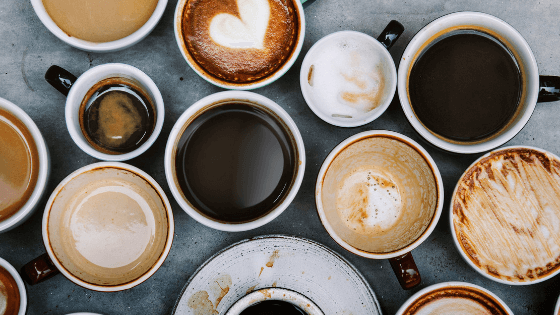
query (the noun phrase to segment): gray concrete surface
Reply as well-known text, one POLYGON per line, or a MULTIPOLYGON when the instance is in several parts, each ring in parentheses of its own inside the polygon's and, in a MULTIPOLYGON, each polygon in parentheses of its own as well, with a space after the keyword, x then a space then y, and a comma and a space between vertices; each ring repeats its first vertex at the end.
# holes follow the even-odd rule
MULTIPOLYGON (((172 22, 176 1, 170 1, 162 19, 151 35, 140 43, 124 51, 107 54, 87 53, 73 48, 60 41, 43 26, 27 0, 0 0, 0 95, 23 108, 34 120, 45 137, 52 155, 52 174, 48 187, 47 196, 65 176, 80 167, 97 161, 81 151, 72 141, 64 123, 64 97, 44 81, 43 76, 49 65, 57 64, 78 75, 94 66, 111 62, 128 63, 144 71, 153 79, 162 92, 166 108, 165 124, 159 139, 150 150, 130 163, 144 170, 157 180, 171 199, 175 217, 176 235, 170 255, 159 271, 146 282, 128 291, 115 293, 99 293, 80 288, 60 275, 47 282, 28 288, 29 302, 28 314, 63 314, 86 311, 110 315, 123 314, 169 314, 181 289, 194 270, 215 252, 239 240, 254 236, 275 233, 290 234, 309 238, 327 245, 347 258, 364 274, 376 293, 385 314, 394 314, 401 304, 419 289, 444 281, 467 281, 487 288, 503 299, 516 314, 552 314, 560 289, 559 277, 531 286, 508 286, 483 278, 463 261, 452 242, 448 223, 449 215, 446 210, 431 237, 413 252, 423 279, 421 286, 416 290, 402 291, 387 262, 364 259, 346 252, 331 239, 321 225, 315 210, 313 194, 316 176, 323 160, 331 149, 344 139, 363 130, 386 129, 402 133, 425 145, 441 170, 445 187, 447 209, 451 192, 462 172, 480 155, 462 156, 445 153, 428 146, 414 131, 405 119, 396 95, 386 114, 364 127, 345 129, 331 126, 315 116, 307 106, 300 92, 298 78, 302 59, 312 44, 327 34, 341 30, 356 30, 377 36, 391 19, 398 19, 407 29, 391 52, 397 62, 411 37, 431 20, 447 13, 466 10, 486 12, 507 21, 523 35, 534 51, 541 74, 560 75, 560 2, 553 0, 530 1, 454 0, 395 1, 391 0, 318 0, 306 9, 307 31, 302 53, 290 71, 275 83, 255 91, 270 98, 287 110, 299 127, 304 139, 308 161, 305 177, 300 191, 293 203, 279 218, 261 228, 243 233, 227 233, 209 229, 190 218, 174 201, 165 180, 163 158, 166 140, 173 125, 182 112, 197 100, 220 90, 200 78, 188 67, 175 43, 172 22)), ((46 197, 33 217, 15 230, 0 235, 0 255, 18 268, 44 252, 41 235, 41 219, 46 197)), ((525 128, 508 145, 520 144, 541 147, 560 155, 560 102, 539 105, 525 128)))

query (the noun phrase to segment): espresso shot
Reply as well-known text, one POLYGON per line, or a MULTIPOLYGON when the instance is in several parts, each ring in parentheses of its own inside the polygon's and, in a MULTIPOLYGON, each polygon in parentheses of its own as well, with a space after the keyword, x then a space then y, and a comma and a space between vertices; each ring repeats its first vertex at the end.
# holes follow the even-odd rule
POLYGON ((109 154, 122 154, 134 151, 147 141, 153 132, 156 124, 156 111, 153 103, 145 91, 129 79, 116 77, 103 80, 92 87, 85 96, 79 110, 80 127, 85 138, 92 147, 101 152, 109 154))
POLYGON ((264 315, 262 314, 271 315, 307 315, 307 313, 302 310, 297 306, 291 303, 285 301, 279 300, 266 300, 253 305, 242 311, 240 315, 264 315))

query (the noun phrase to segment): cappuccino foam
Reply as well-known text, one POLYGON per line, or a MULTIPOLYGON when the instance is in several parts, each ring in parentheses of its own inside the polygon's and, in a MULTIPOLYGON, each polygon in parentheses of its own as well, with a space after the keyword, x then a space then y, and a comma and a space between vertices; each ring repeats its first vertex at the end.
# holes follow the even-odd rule
POLYGON ((19 288, 14 278, 10 273, 10 272, 1 266, 0 267, 0 315, 18 315, 20 308, 20 298, 19 288))

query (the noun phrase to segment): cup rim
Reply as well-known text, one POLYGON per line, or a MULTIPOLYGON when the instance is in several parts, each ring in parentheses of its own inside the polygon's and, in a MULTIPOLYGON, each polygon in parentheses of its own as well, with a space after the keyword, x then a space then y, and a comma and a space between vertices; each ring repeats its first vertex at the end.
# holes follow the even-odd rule
POLYGON ((304 58, 300 70, 300 89, 308 107, 313 111, 313 113, 324 121, 332 125, 340 127, 356 127, 368 124, 376 119, 383 114, 392 102, 397 86, 398 79, 396 66, 392 57, 388 50, 377 40, 368 34, 356 31, 348 30, 343 30, 332 33, 325 36, 318 41, 309 49, 304 58), (304 66, 314 52, 320 49, 323 44, 337 36, 342 37, 350 34, 358 36, 373 43, 381 49, 383 55, 390 61, 391 67, 391 74, 393 78, 391 85, 391 93, 393 97, 387 99, 387 101, 380 106, 372 110, 378 113, 369 116, 365 119, 345 122, 346 121, 336 120, 320 111, 316 105, 312 101, 309 90, 304 87, 307 80, 307 74, 304 66))
POLYGON ((305 25, 306 27, 305 16, 303 6, 300 0, 293 0, 294 5, 297 7, 298 15, 300 22, 300 32, 297 44, 296 44, 290 57, 276 72, 264 79, 255 82, 238 84, 224 83, 224 81, 216 79, 202 72, 194 66, 190 60, 188 52, 184 48, 184 42, 182 38, 182 30, 180 30, 182 22, 182 14, 185 6, 189 0, 178 0, 174 16, 174 29, 175 39, 181 54, 189 66, 197 75, 213 85, 226 89, 233 90, 252 90, 269 85, 281 77, 290 69, 297 59, 301 51, 304 42, 305 34, 305 25))
POLYGON ((480 157, 467 167, 457 182, 451 196, 449 207, 449 221, 453 242, 461 256, 473 269, 486 278, 503 284, 519 286, 536 284, 547 280, 559 274, 560 272, 560 267, 555 271, 543 277, 538 278, 535 280, 518 282, 506 280, 494 277, 484 271, 474 264, 467 254, 463 250, 457 239, 457 235, 455 228, 453 214, 453 202, 459 186, 467 172, 474 166, 483 159, 498 152, 513 149, 529 149, 550 155, 560 161, 560 157, 546 150, 532 146, 520 145, 516 145, 514 146, 506 146, 489 152, 480 157))
POLYGON ((448 282, 444 282, 436 284, 431 285, 419 291, 406 300, 406 302, 400 307, 396 313, 396 315, 402 315, 407 308, 414 303, 417 299, 426 294, 430 292, 441 288, 450 287, 468 287, 476 289, 483 292, 487 294, 491 297, 497 302, 505 309, 508 314, 513 315, 513 313, 510 308, 506 305, 504 301, 500 299, 497 295, 487 289, 480 286, 465 282, 452 281, 448 282))
POLYGON ((47 29, 62 41, 74 47, 85 51, 96 52, 115 52, 129 47, 139 42, 151 33, 161 18, 167 5, 168 0, 159 0, 153 13, 145 24, 133 33, 123 38, 114 41, 97 43, 76 38, 65 33, 52 19, 47 12, 42 1, 43 0, 30 0, 36 14, 47 29))
POLYGON ((27 128, 36 144, 39 160, 39 167, 37 181, 33 192, 26 203, 13 215, 4 221, 0 221, 0 233, 10 230, 22 223, 36 210, 36 207, 44 194, 50 173, 50 169, 51 165, 48 148, 40 130, 28 114, 22 109, 13 103, 5 99, 0 97, 0 107, 8 111, 18 118, 27 128))
POLYGON ((0 266, 7 270, 16 282, 20 295, 20 307, 18 311, 18 315, 25 315, 27 308, 27 294, 25 285, 21 277, 17 271, 9 262, 2 258, 0 258, 0 266))
POLYGON ((271 287, 267 288, 263 288, 252 292, 242 297, 233 304, 224 315, 240 315, 246 308, 267 300, 277 300, 284 301, 302 308, 308 315, 324 315, 320 308, 311 300, 304 295, 295 291, 282 288, 271 287))
POLYGON ((49 257, 58 270, 68 279, 81 287, 92 290, 102 292, 114 292, 126 290, 136 286, 142 283, 153 275, 163 264, 169 253, 173 242, 174 234, 174 219, 171 205, 165 193, 161 187, 149 174, 134 166, 119 162, 98 162, 80 168, 67 176, 60 183, 53 191, 45 207, 42 223, 42 235, 45 248, 49 257), (168 224, 167 238, 165 246, 156 262, 142 275, 136 279, 123 284, 105 286, 86 282, 73 275, 58 260, 50 244, 48 228, 48 222, 52 206, 56 198, 60 192, 67 184, 78 176, 84 173, 99 168, 116 168, 123 169, 138 175, 151 185, 160 197, 165 208, 168 224))
POLYGON ((425 128, 413 112, 412 107, 408 99, 407 87, 408 79, 407 72, 411 65, 418 50, 425 41, 422 37, 432 28, 439 29, 439 25, 447 21, 453 21, 459 16, 469 16, 473 19, 479 20, 491 21, 502 25, 509 30, 509 34, 516 38, 516 43, 520 46, 518 51, 522 51, 530 58, 530 64, 527 64, 527 81, 537 82, 537 88, 539 80, 538 65, 530 47, 522 35, 512 26, 506 22, 492 15, 480 12, 472 11, 460 11, 441 16, 428 24, 418 31, 410 41, 407 46, 401 57, 398 70, 398 82, 397 87, 400 103, 407 119, 417 133, 432 145, 449 152, 467 154, 472 154, 484 152, 497 148, 510 140, 522 130, 529 120, 535 108, 537 102, 538 92, 531 95, 525 102, 526 110, 516 123, 512 123, 511 127, 495 137, 479 143, 467 144, 452 143, 439 138, 425 128))
POLYGON ((346 139, 334 148, 325 159, 321 167, 317 178, 315 192, 315 198, 316 208, 323 226, 327 231, 330 237, 343 248, 352 253, 366 258, 375 259, 386 259, 400 256, 412 251, 428 238, 435 228, 442 213, 444 197, 444 188, 440 172, 434 160, 423 147, 413 140, 406 136, 392 131, 382 130, 363 131, 346 139), (438 195, 437 200, 437 205, 432 218, 428 226, 418 238, 408 245, 398 250, 387 253, 373 253, 358 249, 354 247, 342 239, 335 231, 326 217, 322 204, 322 184, 327 171, 334 159, 349 145, 367 138, 376 137, 380 136, 390 136, 410 146, 423 156, 430 167, 434 176, 438 195))
POLYGON ((119 63, 109 63, 94 67, 88 70, 81 75, 72 86, 67 97, 65 107, 65 115, 66 125, 72 139, 80 149, 89 155, 95 158, 106 161, 125 161, 137 157, 149 149, 157 139, 162 129, 165 115, 165 108, 162 95, 154 82, 149 76, 139 69, 130 65, 119 63), (86 89, 89 90, 92 86, 86 85, 87 80, 93 76, 99 76, 106 72, 114 72, 107 76, 102 77, 109 78, 112 74, 116 75, 123 71, 132 73, 131 77, 141 82, 142 84, 153 97, 153 101, 156 112, 156 123, 153 131, 149 138, 138 148, 130 152, 122 154, 109 154, 97 151, 84 139, 82 131, 74 128, 74 120, 80 120, 75 117, 78 111, 84 96, 80 97, 82 91, 86 89))
POLYGON ((553 315, 557 315, 560 314, 560 295, 559 297, 555 307, 555 311, 553 315))
POLYGON ((299 190, 303 179, 306 163, 305 149, 302 137, 297 126, 288 113, 280 106, 277 103, 266 97, 253 92, 243 91, 224 91, 209 95, 201 99, 186 109, 176 122, 171 131, 166 146, 164 160, 165 173, 168 185, 175 199, 182 209, 192 218, 204 225, 217 230, 232 232, 246 231, 257 228, 268 223, 277 217, 288 208, 299 190), (185 201, 176 185, 174 175, 172 163, 175 143, 182 134, 183 128, 190 118, 197 114, 201 109, 208 105, 229 100, 235 100, 246 101, 256 103, 269 109, 278 115, 294 138, 296 148, 298 152, 299 164, 297 172, 291 188, 287 195, 285 195, 284 201, 279 204, 271 211, 255 220, 241 223, 224 223, 213 220, 203 215, 197 210, 192 207, 185 201))

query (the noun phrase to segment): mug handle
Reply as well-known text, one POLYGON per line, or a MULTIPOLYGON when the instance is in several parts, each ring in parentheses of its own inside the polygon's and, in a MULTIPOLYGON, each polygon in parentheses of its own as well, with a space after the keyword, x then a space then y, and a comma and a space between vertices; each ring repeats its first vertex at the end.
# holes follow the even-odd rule
POLYGON ((75 82, 77 80, 76 76, 75 76, 66 70, 56 65, 52 65, 45 74, 45 80, 61 93, 66 96, 67 96, 72 86, 75 82))
POLYGON ((20 271, 20 274, 25 282, 26 282, 30 285, 34 285, 38 283, 42 282, 60 273, 60 272, 56 267, 49 257, 47 253, 45 253, 23 266, 20 271))
POLYGON ((389 259, 392 268, 402 288, 406 290, 412 289, 421 283, 421 278, 417 267, 414 261, 412 254, 410 252, 403 255, 389 259))
POLYGON ((377 39, 388 51, 404 31, 404 26, 396 20, 389 21, 389 23, 377 39))
POLYGON ((540 85, 538 98, 537 102, 549 102, 556 101, 560 100, 560 77, 556 76, 539 76, 540 85))

